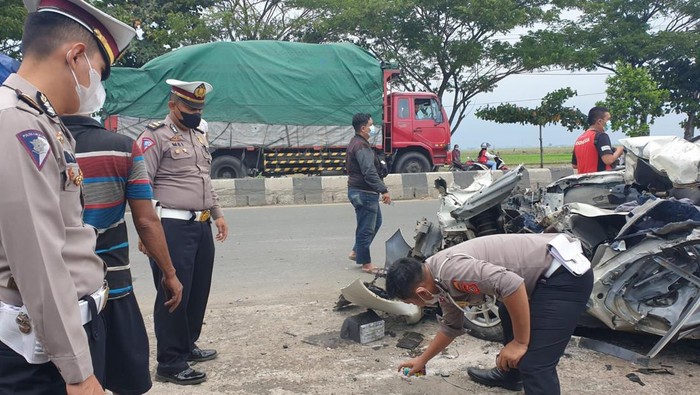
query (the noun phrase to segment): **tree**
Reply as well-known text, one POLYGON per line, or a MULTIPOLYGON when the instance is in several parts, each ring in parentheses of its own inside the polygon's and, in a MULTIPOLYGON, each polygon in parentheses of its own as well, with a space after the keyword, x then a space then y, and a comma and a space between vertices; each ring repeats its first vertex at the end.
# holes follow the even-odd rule
POLYGON ((684 125, 686 138, 692 137, 695 126, 699 126, 697 117, 698 109, 697 48, 700 32, 700 4, 696 1, 678 0, 552 0, 558 6, 578 12, 580 16, 576 20, 565 23, 561 30, 567 38, 566 46, 578 56, 573 63, 565 66, 574 69, 580 68, 589 69, 601 68, 617 72, 616 64, 620 61, 634 68, 647 68, 661 85, 670 92, 666 110, 686 114, 684 125))
POLYGON ((433 91, 443 100, 449 92, 454 97, 447 107, 453 134, 465 117, 468 105, 476 94, 493 90, 498 82, 510 75, 529 70, 538 69, 557 62, 564 63, 568 52, 562 49, 563 36, 552 32, 541 31, 524 34, 512 43, 503 36, 518 28, 527 28, 538 22, 547 22, 556 18, 557 10, 549 7, 549 1, 527 0, 361 0, 295 0, 297 5, 322 11, 322 16, 301 39, 316 42, 342 40, 351 41, 366 48, 383 60, 397 62, 406 77, 402 80, 408 89, 433 91))
POLYGON ((217 39, 228 41, 251 40, 276 40, 291 41, 298 38, 310 23, 318 16, 319 12, 314 10, 295 7, 294 1, 268 0, 229 0, 216 2, 207 16, 208 24, 213 27, 217 39))
POLYGON ((23 29, 23 23, 27 15, 27 12, 21 0, 0 0, 0 53, 4 53, 19 60, 21 59, 20 46, 23 29))
POLYGON ((528 124, 539 126, 540 162, 540 168, 543 168, 543 150, 542 127, 549 124, 559 124, 565 127, 570 131, 586 126, 587 118, 578 108, 564 106, 563 103, 570 98, 576 96, 577 92, 567 87, 548 93, 542 100, 540 105, 533 109, 522 107, 512 104, 502 104, 494 107, 488 106, 481 108, 476 111, 476 116, 481 119, 493 121, 499 123, 518 123, 523 125, 528 124))
POLYGON ((664 115, 663 103, 669 99, 669 91, 660 88, 645 68, 631 66, 620 61, 616 66, 616 74, 606 79, 608 86, 606 90, 607 96, 605 102, 600 104, 608 108, 612 115, 612 130, 623 130, 625 134, 632 137, 649 135, 649 125, 654 123, 654 118, 664 115))
POLYGON ((143 31, 141 37, 132 41, 131 47, 119 62, 119 66, 139 67, 150 60, 165 53, 182 46, 208 42, 212 41, 214 32, 205 19, 209 7, 213 5, 216 1, 208 0, 181 0, 164 2, 155 0, 146 0, 137 2, 125 0, 107 0, 103 1, 95 1, 95 5, 111 15, 132 26, 139 26, 143 31))

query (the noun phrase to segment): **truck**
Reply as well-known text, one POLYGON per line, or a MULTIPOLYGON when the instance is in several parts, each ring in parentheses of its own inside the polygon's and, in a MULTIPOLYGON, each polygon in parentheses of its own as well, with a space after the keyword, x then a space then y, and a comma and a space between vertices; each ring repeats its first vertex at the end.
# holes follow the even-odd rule
POLYGON ((211 171, 213 178, 242 178, 248 176, 279 176, 293 174, 331 174, 345 171, 345 148, 354 134, 351 124, 352 116, 358 112, 370 113, 381 131, 370 142, 376 152, 384 158, 391 173, 428 172, 450 163, 450 125, 444 109, 436 94, 428 92, 400 92, 394 89, 401 72, 389 63, 382 62, 365 50, 350 43, 315 44, 260 40, 237 42, 217 42, 183 47, 151 60, 140 68, 113 67, 110 79, 105 82, 107 97, 104 108, 105 127, 135 138, 152 122, 164 119, 168 112, 169 87, 164 81, 169 78, 190 81, 208 81, 215 88, 207 96, 203 117, 212 155, 211 171))

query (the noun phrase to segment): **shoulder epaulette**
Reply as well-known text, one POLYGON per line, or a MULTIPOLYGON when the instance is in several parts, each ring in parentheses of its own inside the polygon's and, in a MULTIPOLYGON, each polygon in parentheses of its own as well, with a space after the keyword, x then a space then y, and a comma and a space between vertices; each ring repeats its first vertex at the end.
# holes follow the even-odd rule
POLYGON ((147 128, 153 130, 154 130, 158 129, 164 125, 164 123, 160 121, 156 121, 149 124, 148 124, 147 128))
POLYGON ((25 94, 20 90, 19 89, 15 89, 15 93, 17 94, 18 99, 25 103, 31 107, 39 112, 39 114, 43 114, 44 111, 38 103, 30 97, 25 94))

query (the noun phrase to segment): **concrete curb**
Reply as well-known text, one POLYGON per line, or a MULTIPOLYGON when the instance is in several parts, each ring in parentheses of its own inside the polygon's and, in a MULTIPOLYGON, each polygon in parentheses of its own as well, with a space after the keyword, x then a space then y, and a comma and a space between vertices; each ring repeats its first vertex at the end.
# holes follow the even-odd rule
MULTIPOLYGON (((213 185, 217 192, 222 207, 235 207, 277 205, 335 203, 348 202, 347 193, 347 176, 333 176, 315 177, 294 178, 256 178, 213 180, 213 185)), ((399 174, 391 174, 384 180, 393 200, 406 200, 438 197, 437 191, 434 187, 434 181, 441 177, 446 180, 448 185, 456 184, 461 187, 469 186, 478 172, 470 171, 467 172, 450 172, 399 174)), ((526 169, 520 184, 521 187, 535 189, 545 186, 555 180, 574 173, 571 168, 541 169, 526 169)), ((501 171, 494 173, 498 176, 503 175, 501 171)))

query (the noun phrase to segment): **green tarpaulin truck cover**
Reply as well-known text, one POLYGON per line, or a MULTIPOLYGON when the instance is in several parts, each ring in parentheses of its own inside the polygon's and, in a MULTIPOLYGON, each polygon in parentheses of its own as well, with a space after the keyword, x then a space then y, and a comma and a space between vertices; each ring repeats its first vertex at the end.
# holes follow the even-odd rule
MULTIPOLYGON (((274 130, 286 129, 284 136, 288 141, 290 128, 300 134, 295 142, 287 141, 286 146, 300 144, 307 133, 332 133, 333 128, 299 128, 299 126, 334 127, 345 130, 350 127, 353 113, 370 112, 379 125, 382 113, 382 72, 379 60, 365 50, 348 43, 324 44, 308 44, 277 41, 244 41, 240 42, 219 42, 183 47, 154 59, 137 69, 115 67, 106 83, 107 97, 105 108, 107 114, 140 119, 139 126, 142 131, 143 120, 162 120, 168 113, 169 86, 164 81, 170 78, 188 81, 202 80, 211 83, 215 89, 207 96, 203 116, 210 124, 219 124, 219 132, 226 126, 236 125, 238 129, 244 124, 257 125, 242 131, 254 140, 260 140, 260 133, 264 128, 266 134, 275 134, 274 130)), ((324 144, 336 143, 335 138, 329 135, 324 144)), ((261 141, 238 141, 244 144, 255 144, 261 141)), ((337 137, 344 143, 347 133, 337 137)), ((274 136, 269 136, 268 142, 275 140, 274 136)), ((315 143, 313 137, 306 143, 315 143)))

